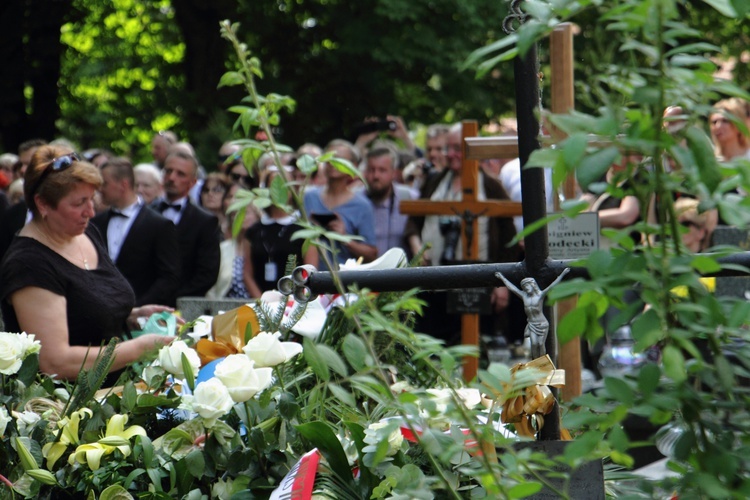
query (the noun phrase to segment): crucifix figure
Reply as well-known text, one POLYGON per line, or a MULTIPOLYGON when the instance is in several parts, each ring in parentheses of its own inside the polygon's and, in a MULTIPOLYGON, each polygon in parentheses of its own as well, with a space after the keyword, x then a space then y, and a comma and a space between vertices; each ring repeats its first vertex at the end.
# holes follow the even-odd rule
POLYGON ((525 337, 530 338, 531 348, 531 354, 533 359, 543 356, 546 352, 545 344, 549 331, 550 326, 543 310, 544 300, 550 289, 561 281, 571 268, 565 268, 559 276, 545 289, 541 290, 535 279, 530 277, 522 279, 520 283, 521 290, 512 283, 499 271, 495 273, 496 277, 502 280, 506 287, 523 300, 525 312, 527 317, 527 325, 525 329, 525 337))

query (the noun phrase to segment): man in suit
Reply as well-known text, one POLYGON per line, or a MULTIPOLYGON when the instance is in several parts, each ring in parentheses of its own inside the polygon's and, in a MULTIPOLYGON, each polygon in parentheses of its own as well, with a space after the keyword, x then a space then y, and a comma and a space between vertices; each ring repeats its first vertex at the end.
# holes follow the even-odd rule
POLYGON ((179 251, 176 229, 172 223, 144 204, 143 199, 136 194, 133 167, 129 160, 122 158, 111 158, 101 166, 103 182, 101 190, 102 201, 110 207, 97 215, 91 221, 102 233, 110 256, 116 266, 128 281, 135 292, 137 306, 148 304, 174 305, 180 278, 179 251))
POLYGON ((189 196, 190 191, 197 181, 198 163, 195 157, 183 149, 173 148, 165 160, 163 175, 165 198, 156 203, 157 210, 176 225, 181 257, 181 278, 177 296, 205 296, 206 292, 216 283, 219 271, 221 234, 217 217, 190 202, 189 196))

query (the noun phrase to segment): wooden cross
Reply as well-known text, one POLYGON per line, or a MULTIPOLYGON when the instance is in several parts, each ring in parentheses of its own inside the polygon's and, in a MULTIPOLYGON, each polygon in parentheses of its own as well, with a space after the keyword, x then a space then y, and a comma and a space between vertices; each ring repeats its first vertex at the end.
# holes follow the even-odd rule
MULTIPOLYGON (((404 214, 421 216, 438 215, 460 216, 462 223, 462 238, 463 260, 478 261, 479 249, 479 238, 470 236, 478 234, 478 216, 497 217, 505 217, 521 215, 521 204, 516 202, 497 200, 480 201, 477 195, 479 187, 479 161, 467 158, 467 144, 465 139, 476 136, 478 131, 477 121, 463 121, 462 126, 462 137, 463 161, 461 173, 461 189, 462 197, 460 201, 435 201, 427 200, 401 201, 399 211, 404 214)), ((461 340, 464 345, 479 345, 479 314, 462 314, 462 323, 461 340)), ((469 381, 475 378, 478 368, 478 360, 475 356, 464 358, 463 373, 465 380, 469 381)))
MULTIPOLYGON (((497 201, 479 202, 476 198, 476 188, 478 180, 478 160, 496 158, 518 158, 518 137, 477 137, 476 123, 468 122, 462 127, 464 160, 461 182, 464 195, 461 202, 410 201, 401 203, 400 210, 411 215, 455 215, 467 209, 476 214, 487 208, 486 216, 504 216, 521 215, 518 203, 497 201), (457 207, 464 202, 469 208, 457 207)), ((551 34, 551 110, 555 113, 565 113, 574 108, 573 69, 573 30, 571 24, 561 24, 551 34)), ((566 383, 562 395, 567 400, 581 394, 581 356, 579 340, 575 339, 561 346, 558 367, 565 369, 566 383)), ((468 345, 478 345, 479 315, 463 315, 462 320, 462 343, 468 345)), ((471 248, 467 249, 466 230, 461 233, 465 259, 475 259, 478 254, 477 239, 473 238, 471 248)), ((464 362, 464 377, 469 381, 475 376, 478 366, 478 358, 466 358, 464 362)), ((576 194, 575 178, 571 177, 565 181, 562 190, 566 198, 573 198, 576 194)), ((575 307, 575 299, 570 299, 557 304, 557 314, 561 317, 575 307)), ((473 234, 477 233, 476 220, 473 220, 473 234)), ((555 196, 555 207, 559 208, 559 198, 555 196)), ((553 132, 554 137, 561 139, 560 135, 553 132)))

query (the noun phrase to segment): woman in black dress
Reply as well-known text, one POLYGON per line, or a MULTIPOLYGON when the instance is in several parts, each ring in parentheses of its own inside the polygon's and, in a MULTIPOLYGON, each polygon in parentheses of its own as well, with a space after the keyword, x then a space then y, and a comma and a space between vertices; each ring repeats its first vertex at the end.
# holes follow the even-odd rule
MULTIPOLYGON (((270 205, 261 216, 261 220, 250 227, 245 234, 245 251, 243 273, 245 285, 251 298, 259 298, 263 292, 276 289, 278 281, 284 274, 289 255, 295 255, 297 265, 307 264, 317 265, 318 261, 317 249, 311 244, 303 255, 302 247, 305 240, 299 239, 292 240, 293 233, 303 228, 296 224, 298 216, 297 212, 290 213, 274 205, 270 205)), ((277 167, 273 166, 267 169, 263 186, 270 186, 273 178, 279 175, 277 167)), ((289 201, 291 205, 291 191, 289 201)), ((293 173, 288 170, 289 176, 293 173)))
MULTIPOLYGON (((146 306, 135 308, 133 291, 109 258, 100 234, 88 221, 94 214, 94 194, 103 181, 95 165, 80 160, 76 154, 61 146, 43 146, 36 151, 27 169, 24 180, 24 196, 33 218, 16 235, 2 263, 0 286, 0 298, 6 330, 33 333, 41 344, 39 359, 40 370, 63 379, 75 379, 82 368, 89 368, 94 364, 102 344, 114 337, 120 337, 127 329, 136 329, 136 318, 171 309, 161 306, 146 306)), ((112 371, 120 370, 149 350, 170 342, 174 338, 157 335, 144 335, 136 339, 120 342, 116 348, 112 371)))

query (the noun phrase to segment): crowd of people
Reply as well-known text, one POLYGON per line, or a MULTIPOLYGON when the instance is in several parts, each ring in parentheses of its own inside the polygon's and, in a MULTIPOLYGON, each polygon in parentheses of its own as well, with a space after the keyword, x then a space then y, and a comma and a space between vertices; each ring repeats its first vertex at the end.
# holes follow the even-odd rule
MULTIPOLYGON (((219 148, 215 164, 206 169, 196 156, 193 147, 170 131, 156 133, 151 144, 152 163, 135 164, 102 148, 80 152, 65 140, 23 142, 16 153, 0 155, 0 254, 3 259, 0 274, 0 298, 6 330, 34 332, 45 346, 39 359, 42 371, 73 379, 84 361, 90 365, 97 356, 86 354, 88 348, 137 328, 137 318, 173 308, 179 296, 253 299, 276 287, 292 254, 298 264, 311 264, 321 268, 354 259, 370 262, 393 247, 402 247, 410 257, 421 256, 421 265, 443 265, 464 260, 460 242, 461 222, 459 216, 411 216, 400 209, 401 201, 419 199, 441 201, 462 199, 461 174, 464 163, 460 125, 432 125, 426 129, 424 148, 417 147, 401 117, 389 115, 383 119, 366 119, 354 142, 335 138, 323 147, 310 143, 282 155, 278 164, 270 154, 261 155, 256 165, 245 165, 240 147, 229 140, 219 148), (267 188, 284 172, 305 205, 296 209, 291 194, 286 209, 274 204, 261 211, 248 206, 238 234, 236 212, 227 211, 240 189, 267 188), (299 208, 314 222, 335 233, 359 237, 343 242, 336 238, 320 249, 292 237, 299 228, 299 208), (302 155, 318 156, 328 152, 360 169, 364 183, 328 162, 306 177, 296 165, 302 155)), ((750 143, 746 134, 750 107, 738 98, 718 102, 708 121, 717 156, 722 161, 750 157, 750 143)), ((520 219, 479 217, 478 227, 479 261, 514 262, 523 258, 523 244, 510 244, 522 226, 520 219)), ((478 193, 479 200, 521 200, 519 160, 497 159, 482 161, 478 193)), ((484 329, 493 334, 501 330, 513 342, 523 338, 523 305, 502 286, 489 294, 493 313, 484 329)), ((599 213, 602 227, 625 227, 642 218, 647 211, 634 196, 589 195, 590 209, 599 213)), ((428 294, 428 310, 416 328, 452 343, 458 342, 459 316, 446 315, 446 296, 428 294)), ((697 205, 690 204, 685 211, 686 245, 693 251, 704 251, 716 222, 715 213, 697 214, 697 205)), ((169 338, 147 335, 118 344, 114 369, 121 368, 155 344, 167 342, 169 338)), ((672 107, 665 112, 667 130, 679 124, 680 110, 672 107)), ((605 180, 612 181, 631 159, 625 154, 622 161, 610 169, 605 180)), ((552 202, 551 176, 547 174, 548 210, 552 202)))

